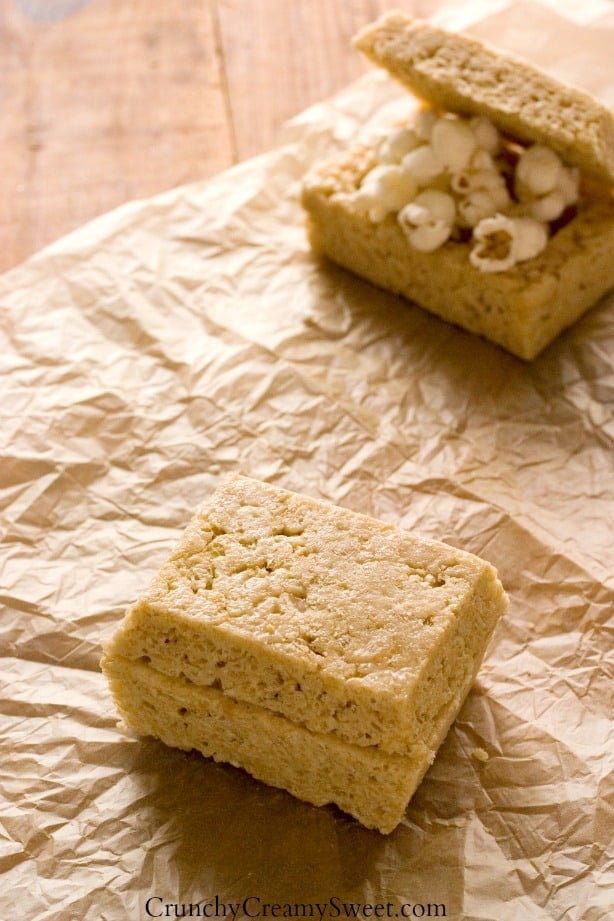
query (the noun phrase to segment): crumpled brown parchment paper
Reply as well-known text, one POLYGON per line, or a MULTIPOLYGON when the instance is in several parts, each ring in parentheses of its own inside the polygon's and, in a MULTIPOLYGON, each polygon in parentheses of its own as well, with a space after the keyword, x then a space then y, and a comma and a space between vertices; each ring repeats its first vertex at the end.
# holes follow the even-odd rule
MULTIPOLYGON (((287 144, 218 178, 128 205, 70 235, 0 279, 1 316, 1 715, 0 917, 9 921, 117 921, 155 917, 346 917, 438 917, 506 921, 602 921, 613 916, 612 546, 614 298, 602 302, 530 366, 314 258, 307 248, 297 196, 301 177, 313 160, 408 110, 410 99, 385 76, 373 72, 334 99, 312 108, 287 127, 287 144), (387 838, 366 830, 332 809, 312 808, 235 770, 123 734, 98 664, 101 643, 165 557, 191 514, 225 471, 236 470, 360 510, 483 555, 497 566, 513 602, 462 712, 397 831, 387 838)), ((575 23, 536 3, 497 4, 473 21, 475 32, 576 80, 614 104, 611 53, 614 15, 585 3, 575 23)))

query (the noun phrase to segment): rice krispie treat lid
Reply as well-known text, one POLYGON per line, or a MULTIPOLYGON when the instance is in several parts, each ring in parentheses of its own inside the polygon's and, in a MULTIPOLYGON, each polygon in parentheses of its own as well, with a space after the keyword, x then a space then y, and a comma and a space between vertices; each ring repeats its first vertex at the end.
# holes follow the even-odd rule
POLYGON ((463 34, 453 33, 394 10, 362 30, 354 39, 354 45, 375 64, 384 68, 415 94, 435 107, 464 115, 484 115, 508 137, 527 143, 541 143, 551 148, 570 165, 576 166, 586 174, 609 184, 614 183, 614 114, 588 93, 562 83, 516 56, 499 51, 476 39, 463 34))

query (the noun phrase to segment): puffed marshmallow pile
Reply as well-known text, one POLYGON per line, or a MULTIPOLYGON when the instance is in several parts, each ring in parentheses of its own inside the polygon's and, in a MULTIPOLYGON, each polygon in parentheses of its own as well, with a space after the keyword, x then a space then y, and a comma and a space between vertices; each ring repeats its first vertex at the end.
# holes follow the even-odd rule
POLYGON ((555 152, 540 143, 525 147, 507 142, 487 118, 480 116, 468 118, 449 113, 441 115, 430 109, 422 109, 412 125, 398 129, 381 141, 376 152, 377 163, 365 176, 352 198, 370 220, 377 223, 394 213, 411 246, 424 253, 435 251, 450 238, 468 238, 472 244, 469 257, 472 264, 483 272, 501 272, 538 255, 546 247, 551 231, 550 225, 577 201, 580 177, 578 169, 565 166, 555 152))

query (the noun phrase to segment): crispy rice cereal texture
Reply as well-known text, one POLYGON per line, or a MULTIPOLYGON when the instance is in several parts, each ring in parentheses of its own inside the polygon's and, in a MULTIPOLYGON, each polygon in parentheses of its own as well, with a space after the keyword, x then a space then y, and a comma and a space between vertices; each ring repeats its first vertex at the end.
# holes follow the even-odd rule
POLYGON ((555 150, 567 163, 577 166, 585 173, 608 184, 614 183, 614 114, 588 93, 561 83, 517 57, 502 53, 477 40, 462 34, 451 33, 399 12, 391 12, 364 29, 354 40, 354 45, 374 63, 383 67, 414 93, 436 107, 468 115, 485 115, 505 134, 524 142, 540 142, 555 150))
POLYGON ((464 700, 507 599, 493 567, 477 557, 432 540, 423 539, 371 518, 240 476, 229 476, 190 522, 180 544, 139 601, 131 609, 104 651, 103 667, 124 720, 137 731, 244 768, 255 777, 317 805, 333 802, 368 826, 387 833, 396 826, 464 700))
POLYGON ((607 189, 601 194, 585 191, 574 217, 553 235, 542 254, 501 273, 483 273, 469 262, 469 243, 450 240, 432 253, 423 253, 412 248, 393 214, 377 224, 372 222, 350 197, 371 165, 371 152, 360 147, 313 170, 304 182, 302 200, 309 217, 309 234, 313 249, 378 286, 405 297, 447 321, 489 339, 523 360, 533 360, 559 333, 570 326, 614 286, 614 200, 607 189))
POLYGON ((308 214, 309 234, 313 249, 384 289, 408 298, 443 319, 489 339, 525 361, 534 359, 559 333, 571 325, 614 286, 614 200, 610 186, 614 179, 614 115, 588 94, 563 85, 516 58, 498 52, 462 34, 449 33, 401 13, 390 13, 362 31, 355 39, 355 46, 434 107, 465 115, 484 115, 505 135, 517 141, 543 143, 586 175, 576 212, 562 228, 558 226, 541 254, 498 273, 484 273, 469 262, 470 243, 452 238, 433 252, 417 252, 410 244, 393 214, 375 223, 351 199, 368 170, 375 165, 374 153, 359 147, 316 168, 305 179, 301 200, 308 214))

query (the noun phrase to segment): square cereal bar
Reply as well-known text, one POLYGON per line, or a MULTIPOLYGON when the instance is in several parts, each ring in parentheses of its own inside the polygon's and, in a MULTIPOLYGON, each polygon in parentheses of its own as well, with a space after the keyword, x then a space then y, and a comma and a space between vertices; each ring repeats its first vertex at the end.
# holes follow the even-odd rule
MULTIPOLYGON (((402 761, 410 793, 430 763, 469 690, 493 630, 508 601, 492 565, 443 543, 421 538, 361 514, 240 476, 229 476, 194 516, 174 552, 107 644, 103 664, 126 722, 138 729, 237 764, 274 785, 280 738, 298 739, 298 747, 332 745, 337 752, 348 751, 348 771, 358 752, 368 773, 373 758, 383 760, 394 774, 402 761), (199 727, 195 712, 203 714, 214 700, 236 720, 253 720, 261 729, 253 741, 261 747, 257 770, 252 755, 238 741, 235 756, 219 738, 219 723, 199 727), (191 720, 182 744, 180 724, 172 713, 185 706, 191 720), (155 697, 144 690, 148 682, 160 688, 160 704, 156 714, 155 697), (174 728, 165 735, 160 729, 172 715, 174 728), (142 708, 148 699, 155 712, 142 708)), ((276 784, 295 791, 287 773, 276 784)), ((314 802, 322 800, 314 793, 299 795, 314 802)), ((321 795, 341 804, 329 790, 321 795)), ((362 809, 343 805, 356 816, 362 809)))

